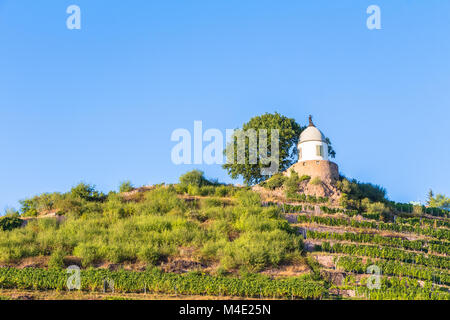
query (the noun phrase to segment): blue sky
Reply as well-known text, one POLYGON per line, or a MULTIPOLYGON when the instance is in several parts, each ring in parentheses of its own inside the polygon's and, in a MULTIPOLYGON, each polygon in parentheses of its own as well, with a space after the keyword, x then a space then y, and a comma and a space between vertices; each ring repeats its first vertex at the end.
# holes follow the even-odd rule
POLYGON ((337 153, 336 161, 344 175, 384 186, 390 198, 397 201, 424 200, 427 190, 450 194, 449 146, 450 92, 450 2, 437 0, 355 1, 234 1, 112 1, 100 0, 42 1, 0 0, 0 211, 9 206, 18 208, 17 200, 44 192, 65 191, 80 181, 95 184, 102 191, 116 189, 120 181, 129 179, 136 185, 176 181, 180 174, 193 168, 203 169, 207 176, 226 182, 232 182, 220 165, 174 165, 171 161, 171 150, 175 144, 170 139, 172 131, 178 128, 193 130, 194 120, 203 120, 203 128, 236 128, 255 115, 277 111, 304 124, 312 113, 316 124, 332 141, 337 153), (66 8, 74 3, 81 8, 82 30, 68 30, 66 8), (381 7, 381 30, 368 30, 366 8, 373 3, 381 7))

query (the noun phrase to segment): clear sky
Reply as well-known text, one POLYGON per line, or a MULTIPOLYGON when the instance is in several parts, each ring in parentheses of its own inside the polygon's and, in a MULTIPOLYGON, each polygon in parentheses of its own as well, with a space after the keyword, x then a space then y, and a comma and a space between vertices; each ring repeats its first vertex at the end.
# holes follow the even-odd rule
POLYGON ((18 200, 43 192, 66 191, 80 181, 95 184, 102 191, 116 189, 120 181, 129 179, 136 185, 176 181, 181 173, 198 167, 209 177, 232 183, 220 165, 174 165, 171 160, 171 150, 176 143, 170 140, 171 132, 179 127, 193 131, 193 120, 203 120, 203 128, 237 128, 254 115, 277 111, 306 125, 308 115, 313 114, 316 125, 330 138, 337 153, 336 161, 344 175, 384 186, 393 201, 424 201, 427 190, 450 194, 450 129, 450 1, 438 0, 303 1, 227 0, 165 1, 47 0, 0 0, 0 211, 9 206, 18 208, 18 200), (366 27, 367 7, 373 3, 381 8, 381 30, 370 30, 366 27), (81 8, 81 30, 68 30, 66 8, 74 3, 81 8))

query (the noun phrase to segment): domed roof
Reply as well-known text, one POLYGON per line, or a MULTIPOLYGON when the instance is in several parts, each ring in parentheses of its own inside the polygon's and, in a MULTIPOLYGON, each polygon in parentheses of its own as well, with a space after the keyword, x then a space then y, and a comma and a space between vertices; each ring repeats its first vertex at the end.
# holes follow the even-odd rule
POLYGON ((300 135, 300 138, 299 143, 309 141, 319 141, 326 142, 324 134, 317 128, 315 126, 312 122, 312 118, 311 115, 309 121, 309 125, 305 130, 304 129, 300 135))

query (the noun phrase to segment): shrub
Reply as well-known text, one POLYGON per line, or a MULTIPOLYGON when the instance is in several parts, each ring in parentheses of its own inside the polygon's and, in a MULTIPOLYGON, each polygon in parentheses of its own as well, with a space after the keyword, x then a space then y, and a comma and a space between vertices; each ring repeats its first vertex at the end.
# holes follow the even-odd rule
POLYGON ((124 203, 122 199, 119 195, 115 194, 110 194, 107 200, 103 206, 103 215, 110 218, 123 218, 131 216, 135 214, 136 212, 135 208, 132 204, 128 203, 124 203))
POLYGON ((347 194, 348 200, 361 200, 367 198, 373 202, 386 202, 386 190, 378 185, 374 185, 369 183, 361 183, 354 179, 350 181, 343 177, 336 183, 337 188, 343 193, 347 194))
POLYGON ((152 265, 156 265, 160 258, 160 255, 158 249, 153 246, 143 246, 139 251, 137 256, 139 260, 148 264, 152 265))
POLYGON ((244 207, 260 206, 261 204, 261 198, 259 194, 255 192, 248 190, 241 190, 236 193, 235 197, 237 198, 239 204, 244 207))
POLYGON ((122 243, 117 243, 115 244, 109 244, 105 249, 105 259, 113 263, 121 263, 121 262, 133 260, 136 256, 133 249, 126 246, 126 244, 122 243))
POLYGON ((15 216, 7 216, 0 218, 0 229, 4 231, 8 231, 12 230, 21 226, 23 222, 19 217, 15 216))
POLYGON ((202 199, 201 204, 203 208, 217 207, 221 207, 225 206, 225 202, 218 198, 204 198, 206 199, 202 199))
POLYGON ((322 182, 322 180, 318 177, 314 177, 309 183, 312 185, 320 185, 322 182))
POLYGON ((233 187, 231 186, 219 185, 221 186, 216 187, 215 192, 215 196, 220 197, 224 197, 231 196, 233 193, 233 187))
POLYGON ((220 253, 222 257, 221 264, 226 270, 243 267, 250 272, 258 272, 269 266, 277 266, 288 258, 290 253, 302 249, 302 241, 300 236, 294 234, 290 235, 280 230, 275 230, 268 232, 252 232, 244 234, 234 241, 227 244, 220 253))
POLYGON ((202 196, 211 196, 215 194, 215 187, 213 186, 201 186, 199 190, 199 194, 202 196))
POLYGON ((129 192, 133 190, 134 190, 134 186, 132 185, 131 181, 127 180, 127 181, 122 182, 119 187, 119 192, 121 193, 125 192, 129 192))
POLYGON ((102 193, 98 192, 93 185, 89 185, 84 183, 81 183, 76 186, 72 188, 70 193, 73 198, 77 199, 81 199, 87 201, 102 201, 106 199, 106 196, 102 193))
POLYGON ((312 178, 308 175, 303 175, 299 178, 299 182, 306 181, 306 180, 310 180, 312 178))
POLYGON ((188 186, 186 185, 178 184, 174 186, 175 192, 178 194, 186 194, 188 191, 188 186))
POLYGON ((299 186, 299 182, 300 182, 299 178, 298 173, 292 170, 290 175, 288 179, 285 180, 286 193, 289 194, 294 194, 298 192, 299 186))
POLYGON ((184 174, 179 178, 180 184, 187 186, 190 185, 198 187, 200 187, 211 184, 211 182, 204 177, 204 173, 201 171, 197 170, 193 170, 184 174))
POLYGON ((236 221, 234 226, 238 230, 247 232, 252 231, 263 232, 277 230, 283 230, 292 233, 292 229, 289 224, 287 220, 281 219, 268 218, 264 218, 258 215, 251 215, 245 216, 243 215, 236 221))
POLYGON ((141 212, 148 214, 148 213, 161 215, 167 213, 172 210, 177 209, 182 209, 185 207, 183 202, 177 196, 176 192, 173 191, 164 187, 160 187, 151 191, 146 194, 145 199, 140 208, 141 212))
POLYGON ((195 185, 188 185, 187 188, 187 194, 193 196, 199 196, 200 194, 200 187, 195 185))
POLYGON ((275 174, 270 178, 263 183, 262 182, 262 186, 268 189, 273 190, 282 186, 284 186, 283 185, 287 178, 281 173, 276 173, 278 174, 275 174))
POLYGON ((91 266, 94 262, 98 262, 99 261, 103 258, 99 251, 98 247, 92 244, 85 243, 81 243, 74 249, 73 254, 81 259, 83 267, 91 266))
POLYGON ((366 212, 371 213, 377 214, 381 214, 389 211, 387 207, 384 203, 380 202, 373 202, 375 203, 371 203, 367 204, 367 207, 366 212))
POLYGON ((63 250, 61 249, 57 249, 53 251, 48 262, 48 266, 51 270, 53 268, 57 269, 61 269, 64 268, 64 260, 65 254, 63 250))
POLYGON ((34 200, 33 202, 33 199, 26 199, 24 200, 20 200, 19 203, 21 204, 21 208, 20 211, 22 212, 22 216, 27 217, 36 217, 38 214, 38 212, 36 208, 36 204, 34 200))

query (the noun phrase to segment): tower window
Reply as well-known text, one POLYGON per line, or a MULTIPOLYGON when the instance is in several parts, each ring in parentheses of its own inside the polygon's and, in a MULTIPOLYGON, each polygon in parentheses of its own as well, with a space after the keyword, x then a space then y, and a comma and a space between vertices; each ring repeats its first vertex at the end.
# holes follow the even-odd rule
POLYGON ((323 146, 319 145, 316 145, 316 155, 319 156, 323 156, 323 146))

